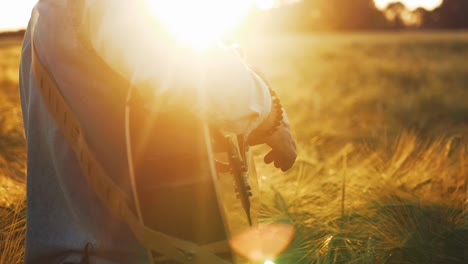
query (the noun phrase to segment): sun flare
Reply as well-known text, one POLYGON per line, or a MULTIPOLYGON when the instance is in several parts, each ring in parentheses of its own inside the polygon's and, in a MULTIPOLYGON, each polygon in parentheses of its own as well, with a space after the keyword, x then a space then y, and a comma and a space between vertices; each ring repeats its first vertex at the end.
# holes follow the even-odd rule
POLYGON ((189 0, 147 0, 150 13, 180 42, 189 44, 197 49, 204 49, 214 44, 221 38, 233 30, 247 13, 250 6, 250 0, 201 0, 197 1, 189 0))
POLYGON ((276 2, 275 0, 255 0, 255 3, 256 7, 262 10, 267 10, 273 8, 275 6, 276 2))

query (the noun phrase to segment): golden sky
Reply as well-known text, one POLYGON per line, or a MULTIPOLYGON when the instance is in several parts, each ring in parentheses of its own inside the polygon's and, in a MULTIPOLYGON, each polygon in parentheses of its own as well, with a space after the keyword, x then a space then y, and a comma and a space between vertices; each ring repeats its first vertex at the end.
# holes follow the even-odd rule
MULTIPOLYGON (((0 31, 22 29, 20 28, 25 28, 28 22, 32 8, 37 1, 38 0, 0 0, 0 31)), ((443 0, 400 0, 404 3, 411 9, 414 9, 420 6, 424 7, 428 9, 432 9, 438 6, 443 0)), ((258 7, 265 9, 275 4, 276 0, 251 0, 255 2, 258 7)), ((379 8, 383 8, 390 2, 394 1, 396 0, 374 0, 376 4, 379 8)), ((353 1, 351 0, 345 0, 348 1, 353 1)))

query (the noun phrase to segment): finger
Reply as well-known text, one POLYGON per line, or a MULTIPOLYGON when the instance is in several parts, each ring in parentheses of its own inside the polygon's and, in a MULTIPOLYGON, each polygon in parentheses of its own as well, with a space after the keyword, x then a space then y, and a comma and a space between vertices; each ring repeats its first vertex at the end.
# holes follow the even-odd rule
POLYGON ((285 163, 282 167, 281 165, 281 169, 284 173, 285 172, 287 171, 293 166, 294 162, 287 162, 289 163, 285 163))
POLYGON ((274 165, 276 168, 281 169, 282 168, 282 164, 281 164, 280 160, 275 160, 274 165))
POLYGON ((286 165, 285 166, 285 161, 281 159, 282 160, 279 160, 275 161, 275 167, 279 169, 284 172, 284 168, 286 165))
POLYGON ((273 162, 274 160, 275 155, 273 150, 269 152, 264 158, 264 162, 267 164, 269 164, 273 162))
POLYGON ((284 157, 284 160, 283 158, 282 163, 281 170, 284 172, 290 169, 294 165, 297 155, 295 152, 290 154, 292 155, 287 156, 289 157, 284 157))

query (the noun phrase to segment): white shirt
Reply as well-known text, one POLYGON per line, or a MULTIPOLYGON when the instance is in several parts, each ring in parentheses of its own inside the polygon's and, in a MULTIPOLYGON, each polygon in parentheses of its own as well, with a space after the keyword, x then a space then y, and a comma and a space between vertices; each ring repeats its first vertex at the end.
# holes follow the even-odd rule
MULTIPOLYGON (((271 109, 271 98, 266 84, 246 66, 242 59, 234 51, 219 47, 203 54, 182 45, 178 45, 167 39, 163 31, 156 27, 157 21, 146 14, 144 6, 145 0, 84 0, 84 8, 76 8, 78 1, 58 0, 43 0, 38 3, 39 18, 37 27, 40 31, 35 40, 46 63, 53 61, 48 66, 57 79, 67 78, 67 83, 78 86, 83 77, 70 74, 60 61, 62 57, 75 53, 74 48, 79 40, 69 31, 71 25, 89 38, 91 46, 111 68, 135 84, 144 83, 154 87, 152 92, 155 96, 156 102, 150 107, 160 111, 173 104, 190 102, 193 110, 210 123, 218 126, 224 131, 247 134, 257 127, 268 115, 271 109), (194 90, 199 96, 198 100, 182 97, 191 94, 190 90, 194 90)), ((66 99, 74 100, 75 96, 70 96, 66 99)))

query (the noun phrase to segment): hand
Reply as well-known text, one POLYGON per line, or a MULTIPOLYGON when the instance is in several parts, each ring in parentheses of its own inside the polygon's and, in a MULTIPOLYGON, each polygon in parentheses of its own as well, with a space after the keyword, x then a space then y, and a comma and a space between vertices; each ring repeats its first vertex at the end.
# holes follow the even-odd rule
POLYGON ((273 162, 275 167, 280 169, 284 172, 290 169, 293 165, 297 157, 296 144, 294 138, 292 137, 289 125, 283 122, 281 124, 270 137, 266 139, 265 143, 273 149, 264 157, 265 164, 269 164, 273 162))

